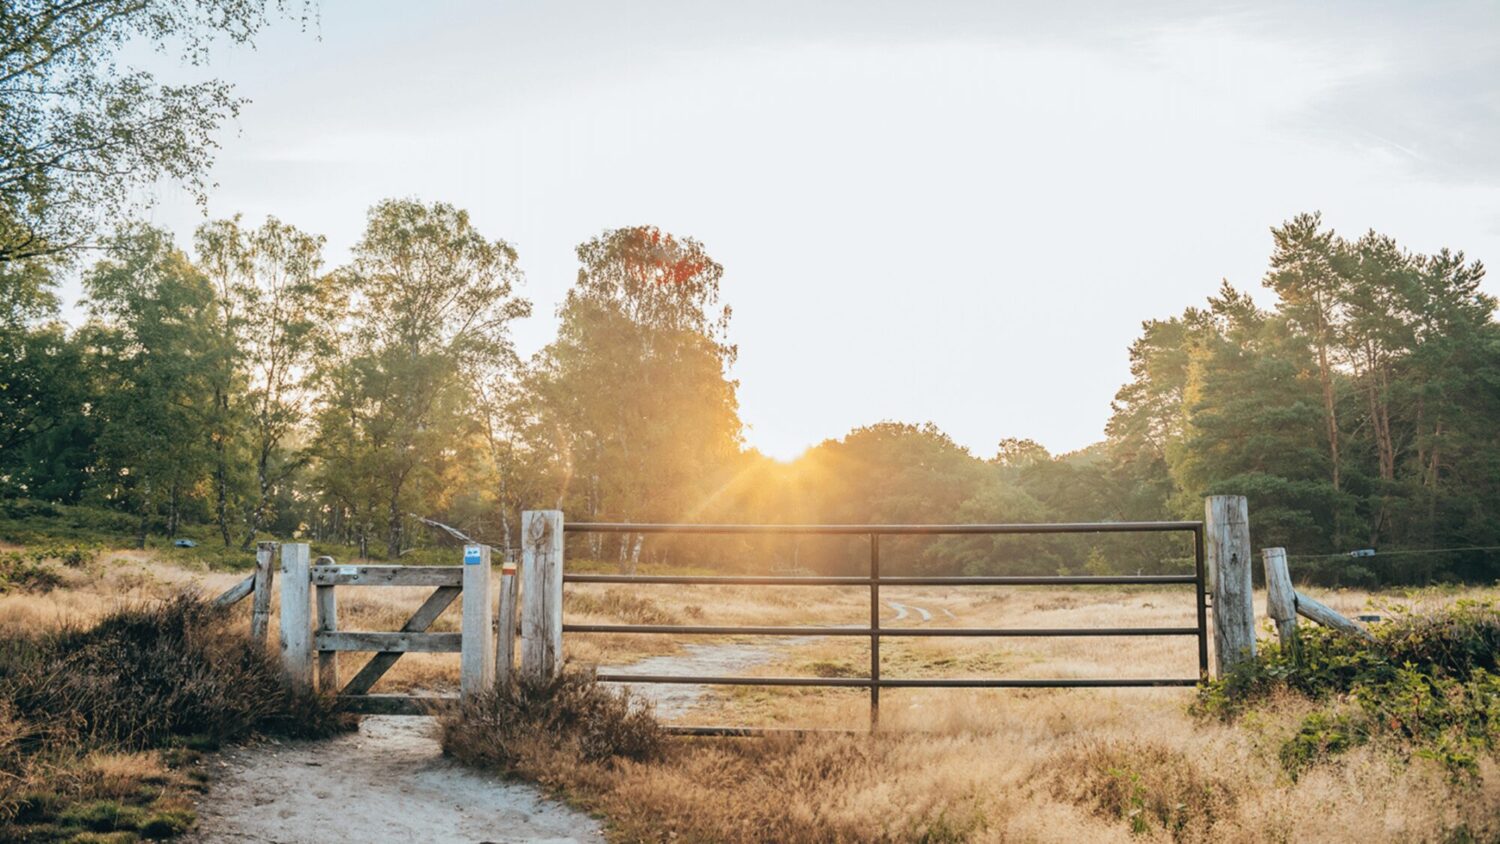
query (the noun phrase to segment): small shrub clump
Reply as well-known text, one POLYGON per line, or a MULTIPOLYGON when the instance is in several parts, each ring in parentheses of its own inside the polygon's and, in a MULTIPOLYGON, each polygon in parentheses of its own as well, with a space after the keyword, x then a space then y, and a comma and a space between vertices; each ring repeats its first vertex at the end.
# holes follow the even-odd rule
POLYGON ((1135 835, 1164 832, 1174 840, 1210 840, 1216 823, 1232 817, 1238 797, 1229 783, 1201 772, 1193 760, 1183 753, 1154 743, 1132 742, 1101 742, 1062 755, 1053 766, 1051 789, 1054 797, 1087 807, 1101 816, 1126 822, 1135 835))
POLYGON ((1231 720, 1282 693, 1293 693, 1325 704, 1324 708, 1307 716, 1278 752, 1283 768, 1294 778, 1308 767, 1375 740, 1390 742, 1402 755, 1433 759, 1443 765, 1455 779, 1477 781, 1481 756, 1500 754, 1500 609, 1492 602, 1461 601, 1449 609, 1420 615, 1405 614, 1375 627, 1372 641, 1338 631, 1312 627, 1302 629, 1296 650, 1268 644, 1254 661, 1243 663, 1229 674, 1202 687, 1193 709, 1197 715, 1231 720))
POLYGON ((549 761, 560 760, 607 765, 619 759, 642 761, 657 757, 662 749, 665 735, 649 707, 628 694, 601 686, 590 672, 569 671, 550 681, 519 681, 501 686, 494 692, 482 695, 443 720, 442 743, 445 752, 466 764, 497 770, 503 773, 532 775, 549 761))
POLYGON ((19 552, 2 552, 0 556, 0 594, 15 591, 31 593, 46 593, 62 585, 64 579, 56 570, 46 565, 45 558, 38 555, 19 552))

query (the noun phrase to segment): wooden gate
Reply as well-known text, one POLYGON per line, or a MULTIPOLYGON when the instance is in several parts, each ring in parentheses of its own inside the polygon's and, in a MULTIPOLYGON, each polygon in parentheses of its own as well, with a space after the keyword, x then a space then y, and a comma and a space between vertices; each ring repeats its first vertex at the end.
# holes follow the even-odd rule
MULTIPOLYGON (((516 585, 515 566, 503 566, 498 615, 504 622, 497 631, 495 605, 491 598, 492 574, 491 547, 483 545, 465 545, 460 566, 342 565, 329 556, 312 560, 308 543, 280 543, 280 648, 284 666, 292 684, 336 696, 342 709, 365 714, 428 714, 493 686, 497 676, 510 677, 514 650, 516 585), (339 628, 337 588, 354 586, 389 587, 432 587, 432 592, 397 631, 358 631, 339 628), (371 694, 374 684, 406 653, 459 653, 460 662, 460 695, 371 694), (337 655, 341 652, 369 652, 375 655, 341 686, 337 655), (461 600, 462 614, 460 632, 432 632, 428 629, 455 600, 461 600)), ((231 604, 253 593, 252 634, 259 638, 265 636, 272 580, 271 559, 278 551, 276 543, 261 543, 256 572, 218 598, 220 604, 231 604)))

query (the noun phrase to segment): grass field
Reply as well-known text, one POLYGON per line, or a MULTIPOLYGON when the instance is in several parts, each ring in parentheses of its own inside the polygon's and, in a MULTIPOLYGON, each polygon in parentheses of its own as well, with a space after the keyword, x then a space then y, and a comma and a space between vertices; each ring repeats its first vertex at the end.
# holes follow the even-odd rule
MULTIPOLYGON (((957 840, 1489 841, 1500 837, 1500 779, 1489 755, 1477 760, 1476 777, 1460 778, 1434 760, 1374 741, 1305 770, 1290 773, 1277 754, 1318 705, 1290 694, 1232 723, 1190 714, 1192 689, 1048 690, 885 690, 879 736, 867 736, 868 702, 864 690, 722 687, 707 692, 675 721, 853 729, 855 733, 758 740, 677 739, 651 761, 586 762, 538 756, 522 773, 605 817, 620 840, 957 840)), ((1075 587, 885 588, 884 625, 947 627, 1192 626, 1192 587, 1075 587)), ((882 671, 886 677, 1194 677, 1198 661, 1193 637, 1054 639, 891 639, 883 643, 882 671)), ((569 622, 676 624, 861 625, 868 621, 868 594, 859 588, 569 585, 566 605, 569 622)), ((205 570, 149 552, 107 552, 80 568, 60 568, 61 586, 45 593, 0 594, 0 631, 86 621, 124 603, 166 596, 188 586, 217 593, 243 574, 205 570)), ((748 673, 783 676, 864 676, 869 645, 858 637, 805 637, 778 647, 762 638, 698 637, 692 643, 716 648, 763 648, 748 673)), ((426 595, 421 589, 342 588, 339 594, 341 628, 395 630, 426 595)), ((687 652, 668 636, 569 635, 565 646, 573 664, 627 666, 642 658, 687 652)), ((1319 592, 1318 597, 1341 611, 1420 609, 1497 597, 1496 590, 1454 589, 1405 593, 1319 592)), ((376 690, 450 689, 456 685, 457 656, 408 654, 376 690)), ((436 629, 457 629, 457 605, 440 618, 436 629)), ((347 654, 345 677, 366 657, 347 654)))

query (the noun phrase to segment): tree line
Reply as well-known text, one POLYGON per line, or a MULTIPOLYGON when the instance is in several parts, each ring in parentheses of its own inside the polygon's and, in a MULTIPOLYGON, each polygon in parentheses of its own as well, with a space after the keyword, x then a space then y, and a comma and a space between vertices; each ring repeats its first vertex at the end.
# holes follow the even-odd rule
MULTIPOLYGON (((642 226, 607 231, 577 247, 578 277, 559 309, 556 339, 528 360, 517 355, 508 329, 531 314, 516 250, 479 232, 460 208, 393 199, 371 208, 364 233, 345 266, 325 267, 322 238, 277 220, 205 222, 187 245, 148 225, 106 223, 141 216, 140 187, 175 181, 204 201, 217 129, 244 104, 226 81, 198 76, 219 48, 248 45, 277 18, 315 19, 315 4, 261 0, 20 0, 0 6, 0 498, 103 506, 130 515, 137 539, 207 526, 227 548, 296 533, 390 558, 432 538, 418 527, 428 517, 510 548, 520 508, 552 506, 585 520, 771 522, 1014 522, 1197 518, 1203 494, 1248 494, 1257 545, 1287 545, 1297 574, 1349 584, 1495 579, 1500 530, 1500 339, 1482 265, 1450 250, 1419 255, 1374 232, 1346 239, 1307 213, 1274 228, 1264 285, 1276 299, 1268 309, 1227 283, 1203 304, 1143 325, 1101 443, 1064 456, 999 432, 993 454, 973 455, 930 424, 880 422, 823 443, 788 465, 745 448, 738 412, 729 308, 721 302, 722 269, 699 242, 642 226), (125 44, 149 44, 180 59, 183 80, 170 85, 122 60, 125 44), (72 327, 58 317, 57 278, 81 269, 87 321, 72 327)), ((893 572, 1164 572, 1190 566, 1191 549, 1168 537, 1061 537, 895 539, 881 550, 893 572)), ((634 534, 576 536, 579 554, 630 568, 645 563, 859 572, 869 551, 853 540, 648 537, 634 534)))
MULTIPOLYGON (((58 319, 54 263, 44 258, 2 261, 4 338, 0 368, 0 488, 7 495, 120 509, 136 520, 137 539, 206 524, 225 546, 247 547, 259 537, 301 534, 391 559, 434 539, 418 519, 430 518, 509 548, 523 507, 557 507, 579 520, 875 523, 1018 522, 1198 518, 1202 495, 1229 491, 1249 495, 1257 544, 1289 546, 1304 574, 1347 584, 1493 577, 1500 516, 1500 334, 1480 264, 1454 252, 1418 255, 1373 232, 1350 241, 1303 214, 1274 229, 1265 286, 1276 295, 1269 310, 1227 283, 1203 305, 1143 325, 1102 443, 1060 456, 1029 440, 1000 439, 993 455, 972 455, 932 425, 881 422, 824 442, 788 464, 744 447, 732 369, 736 351, 719 285, 725 271, 698 241, 643 226, 610 230, 578 246, 578 277, 559 308, 556 338, 528 360, 516 354, 509 328, 532 313, 515 248, 480 233, 460 208, 393 199, 374 206, 347 265, 325 267, 322 238, 272 218, 254 227, 237 218, 204 223, 184 250, 166 232, 139 224, 119 228, 83 276, 87 321, 73 328, 58 319)), ((885 554, 906 570, 950 573, 1174 571, 1188 565, 1190 549, 1170 537, 918 537, 894 542, 885 554)), ((633 568, 644 561, 761 570, 859 571, 869 552, 857 541, 826 539, 677 538, 631 534, 577 536, 577 554, 633 568)))

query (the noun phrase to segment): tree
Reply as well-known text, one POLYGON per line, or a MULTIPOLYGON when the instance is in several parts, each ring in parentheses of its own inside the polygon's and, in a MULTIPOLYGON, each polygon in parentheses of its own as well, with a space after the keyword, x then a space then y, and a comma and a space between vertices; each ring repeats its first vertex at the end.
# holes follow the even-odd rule
POLYGON ((51 291, 53 267, 50 262, 31 260, 0 264, 0 490, 75 501, 85 479, 80 452, 90 450, 91 439, 84 409, 90 400, 92 381, 83 362, 82 349, 57 317, 57 302, 51 291))
POLYGON ((1257 534, 1265 544, 1324 550, 1329 546, 1328 529, 1344 500, 1328 479, 1326 444, 1318 434, 1322 422, 1321 385, 1315 375, 1316 365, 1305 344, 1290 328, 1285 317, 1259 309, 1247 295, 1225 284, 1199 315, 1200 328, 1189 351, 1188 379, 1184 391, 1184 425, 1181 437, 1168 448, 1168 463, 1177 493, 1174 510, 1185 516, 1198 517, 1203 495, 1232 492, 1247 495, 1256 517, 1257 534))
POLYGON ((186 499, 207 473, 207 448, 214 360, 214 295, 210 284, 163 231, 138 225, 122 229, 110 241, 110 257, 98 262, 83 278, 93 320, 85 329, 87 344, 102 381, 97 408, 101 426, 99 445, 105 499, 122 503, 139 516, 138 545, 143 547, 150 524, 159 507, 166 505, 168 534, 176 533, 186 499))
MULTIPOLYGON (((741 434, 735 383, 727 376, 737 350, 726 340, 730 309, 718 305, 722 268, 695 239, 679 239, 648 225, 608 231, 577 248, 580 265, 577 281, 560 308, 559 338, 535 357, 527 382, 537 401, 531 428, 541 439, 536 448, 564 453, 565 463, 557 467, 579 508, 590 516, 623 520, 687 518, 710 501, 716 472, 737 457, 741 434)), ((619 555, 622 566, 631 569, 640 557, 646 536, 622 534, 619 555)))
POLYGON ((215 385, 215 404, 219 430, 214 439, 216 459, 215 490, 217 520, 226 546, 230 544, 228 520, 232 450, 238 437, 243 436, 255 477, 241 547, 247 548, 269 521, 274 489, 300 462, 282 448, 287 437, 305 416, 309 388, 303 378, 316 353, 327 350, 329 335, 319 329, 333 325, 333 283, 321 274, 323 238, 303 232, 270 216, 258 229, 243 229, 237 217, 205 224, 195 234, 199 263, 217 288, 218 315, 216 326, 222 347, 233 351, 222 359, 215 385))
POLYGON ((410 507, 413 486, 431 487, 454 448, 478 422, 468 387, 515 356, 508 331, 511 322, 530 313, 530 303, 514 293, 521 278, 514 249, 504 241, 488 241, 474 227, 465 212, 443 203, 427 205, 411 200, 387 200, 371 209, 365 234, 340 278, 358 318, 345 324, 334 355, 323 368, 324 392, 318 422, 319 449, 326 474, 368 478, 378 486, 349 493, 345 503, 357 508, 369 505, 370 496, 379 494, 385 519, 387 556, 398 557, 404 542, 404 520, 410 507))
POLYGON ((1309 338, 1316 353, 1324 416, 1324 429, 1330 456, 1329 470, 1333 490, 1340 491, 1342 466, 1333 352, 1340 339, 1343 316, 1340 305, 1342 281, 1335 265, 1338 252, 1335 233, 1322 229, 1321 214, 1305 212, 1271 231, 1275 247, 1264 283, 1279 295, 1281 312, 1309 338))
POLYGON ((166 177, 185 184, 202 198, 219 125, 236 114, 240 104, 227 83, 212 79, 180 85, 162 85, 148 72, 119 66, 118 55, 125 43, 178 44, 183 61, 201 66, 216 41, 248 44, 266 23, 269 12, 286 10, 282 3, 265 0, 20 0, 0 5, 0 249, 0 263, 69 252, 81 246, 97 221, 122 216, 136 188, 166 177))

